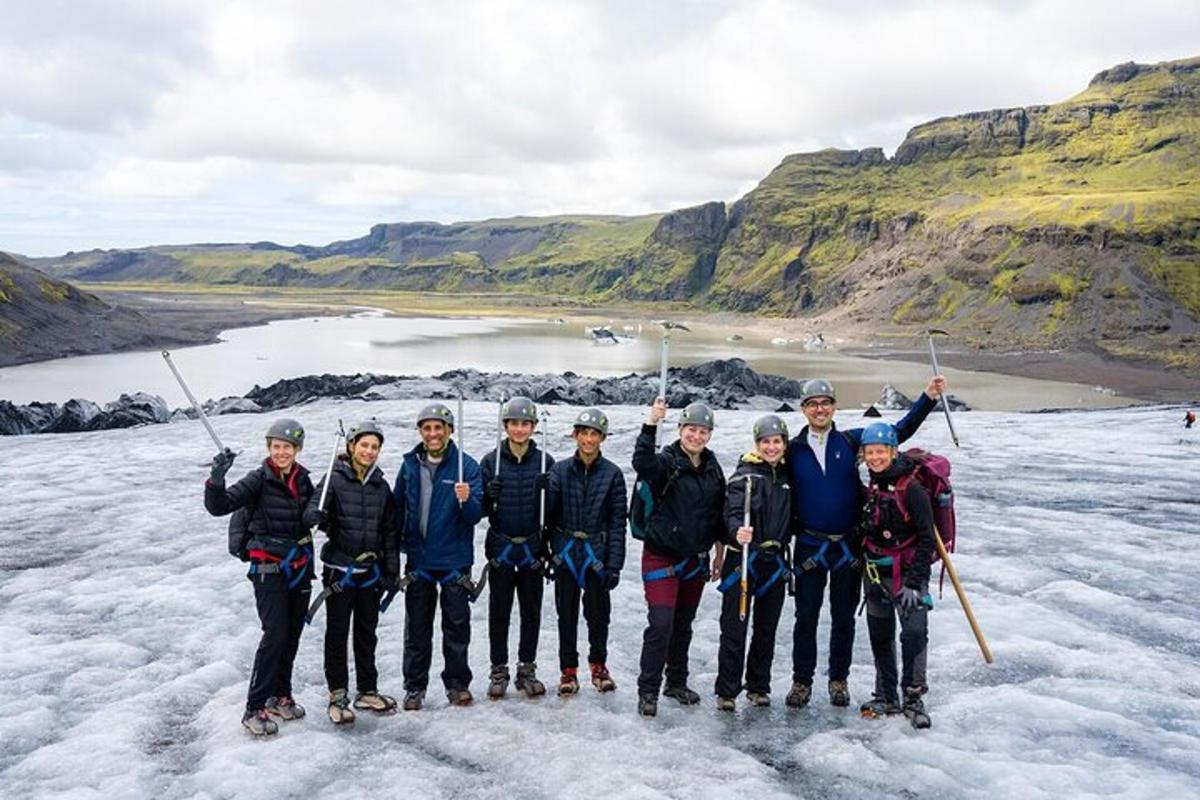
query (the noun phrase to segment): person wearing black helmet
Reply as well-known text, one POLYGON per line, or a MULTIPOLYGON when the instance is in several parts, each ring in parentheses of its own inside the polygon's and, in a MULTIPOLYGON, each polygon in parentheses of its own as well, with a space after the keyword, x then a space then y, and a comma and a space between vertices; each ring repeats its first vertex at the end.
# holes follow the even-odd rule
POLYGON ((653 404, 635 444, 632 464, 640 480, 646 483, 653 497, 653 507, 647 521, 641 567, 648 622, 643 638, 638 683, 638 713, 644 716, 656 716, 659 691, 683 705, 697 704, 701 696, 687 685, 692 626, 706 581, 720 577, 723 557, 725 478, 715 454, 707 447, 714 424, 714 414, 704 403, 694 402, 681 411, 677 440, 655 453, 657 427, 666 415, 666 400, 660 396, 653 404), (711 566, 708 554, 715 549, 711 566))
POLYGON ((519 602, 520 621, 516 689, 531 697, 545 694, 545 685, 536 677, 536 660, 544 586, 542 570, 543 543, 540 518, 541 499, 549 482, 547 470, 554 464, 553 459, 543 453, 533 438, 539 420, 536 405, 528 397, 516 396, 502 404, 500 415, 506 436, 496 451, 490 451, 482 458, 480 467, 485 488, 484 507, 489 524, 485 546, 490 584, 489 597, 489 632, 491 664, 488 695, 495 700, 504 697, 510 678, 508 663, 508 637, 514 594, 519 602))
POLYGON ((733 711, 745 672, 746 700, 753 706, 770 706, 771 668, 774 654, 776 632, 791 576, 788 554, 791 540, 792 515, 789 476, 785 462, 789 432, 783 419, 771 413, 758 419, 752 428, 755 449, 743 455, 728 482, 725 511, 726 539, 729 551, 719 589, 723 594, 715 695, 718 710, 733 711), (746 656, 746 637, 751 618, 753 627, 748 660, 746 656), (744 554, 748 553, 749 570, 742 581, 744 554))
POLYGON ((871 479, 860 531, 869 558, 866 597, 867 624, 876 673, 874 696, 859 709, 864 717, 875 718, 903 713, 915 729, 930 728, 931 722, 922 699, 927 690, 928 609, 933 605, 928 590, 935 543, 933 506, 927 489, 912 477, 917 463, 898 452, 899 440, 895 428, 883 422, 870 425, 862 432, 862 454, 871 479), (904 694, 902 706, 898 695, 895 645, 897 616, 899 620, 902 669, 899 682, 904 694))
POLYGON ((474 589, 470 574, 474 556, 474 528, 483 515, 483 490, 478 462, 463 452, 462 482, 457 482, 459 446, 451 437, 455 429, 455 417, 443 403, 431 403, 420 410, 417 421, 421 441, 405 456, 393 490, 406 559, 405 568, 406 577, 403 673, 405 684, 404 710, 415 711, 423 706, 432 658, 434 620, 440 604, 444 671, 440 674, 450 703, 461 707, 473 702, 469 687, 472 677, 468 661, 470 637, 470 603, 474 589))
POLYGON ((394 712, 396 699, 378 692, 378 674, 375 661, 376 635, 381 599, 385 588, 397 586, 400 556, 393 493, 377 463, 384 440, 383 431, 373 418, 351 426, 346 435, 346 450, 334 463, 331 473, 318 484, 304 514, 305 525, 326 531, 328 538, 321 551, 324 590, 319 600, 324 600, 327 618, 324 645, 324 670, 329 693, 328 715, 335 724, 347 724, 355 721, 348 689, 347 641, 352 627, 357 693, 353 701, 353 708, 382 714, 394 712), (324 508, 318 508, 325 480, 330 481, 324 508))
MULTIPOLYGON (((803 385, 801 407, 808 424, 790 441, 787 455, 796 528, 794 555, 796 614, 793 636, 793 684, 786 698, 787 707, 803 707, 810 701, 817 660, 817 627, 827 583, 829 587, 831 625, 829 649, 828 686, 831 705, 846 707, 851 702, 847 680, 852 657, 856 609, 860 599, 861 563, 853 541, 863 500, 863 489, 858 472, 857 459, 862 428, 841 430, 833 423, 837 405, 834 387, 825 379, 811 379, 803 385)), ((915 433, 935 405, 935 399, 947 388, 944 376, 935 375, 896 427, 900 443, 915 433)))
POLYGON ((549 562, 555 586, 555 605, 558 618, 560 678, 557 693, 564 697, 578 693, 578 622, 581 600, 588 629, 588 655, 592 684, 602 693, 617 689, 607 666, 609 625, 611 616, 611 592, 617 587, 625 558, 626 513, 626 485, 620 469, 601 454, 601 447, 608 434, 608 417, 597 408, 587 408, 575 418, 572 435, 577 447, 573 457, 556 462, 551 470, 547 498, 547 520, 552 550, 549 562))
POLYGON ((306 439, 303 427, 292 418, 273 421, 266 434, 267 456, 261 464, 228 488, 224 479, 236 456, 228 448, 213 458, 210 476, 205 486, 205 507, 214 517, 239 512, 248 537, 243 555, 250 563, 248 577, 253 585, 262 634, 255 657, 242 725, 254 735, 272 735, 278 731, 276 720, 302 719, 306 712, 292 697, 292 672, 311 592, 312 568, 311 536, 302 521, 303 510, 314 493, 308 470, 296 461, 306 439))

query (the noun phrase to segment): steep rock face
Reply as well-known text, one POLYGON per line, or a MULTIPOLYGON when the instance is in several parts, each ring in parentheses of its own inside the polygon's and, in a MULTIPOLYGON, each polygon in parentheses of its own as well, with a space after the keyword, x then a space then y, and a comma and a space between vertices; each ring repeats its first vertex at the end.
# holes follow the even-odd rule
POLYGON ((727 221, 724 202, 710 202, 703 205, 671 212, 663 216, 649 237, 642 252, 624 263, 624 282, 620 292, 631 299, 684 300, 695 296, 708 287, 714 272, 717 256, 724 241, 727 221))

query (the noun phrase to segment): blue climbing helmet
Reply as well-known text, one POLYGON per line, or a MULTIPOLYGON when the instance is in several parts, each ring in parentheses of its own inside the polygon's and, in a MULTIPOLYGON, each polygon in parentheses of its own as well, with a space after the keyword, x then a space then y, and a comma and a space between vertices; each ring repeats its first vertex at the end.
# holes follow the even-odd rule
POLYGON ((861 438, 861 446, 864 447, 869 444, 882 444, 897 448, 899 444, 897 432, 891 424, 884 422, 876 422, 866 427, 863 431, 861 438))

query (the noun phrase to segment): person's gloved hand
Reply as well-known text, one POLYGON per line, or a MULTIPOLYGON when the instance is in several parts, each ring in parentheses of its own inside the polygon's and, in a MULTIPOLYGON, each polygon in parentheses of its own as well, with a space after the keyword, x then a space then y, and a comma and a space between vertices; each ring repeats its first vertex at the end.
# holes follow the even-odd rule
POLYGON ((489 481, 485 489, 485 492, 488 499, 494 502, 500 498, 503 487, 503 482, 501 478, 497 477, 489 481))
POLYGON ((233 464, 237 454, 228 448, 226 448, 214 456, 212 463, 210 475, 210 479, 213 484, 220 485, 224 483, 225 476, 233 464))
POLYGON ((394 593, 399 591, 400 581, 399 575, 395 574, 387 574, 383 580, 383 587, 386 593, 394 593))
POLYGON ((535 491, 544 492, 548 490, 550 481, 549 480, 549 473, 539 473, 534 480, 535 491))
POLYGON ((620 581, 620 576, 619 572, 611 571, 605 575, 604 582, 604 588, 609 591, 614 590, 618 585, 620 581))
POLYGON ((906 615, 915 611, 921 606, 922 600, 922 595, 918 590, 910 587, 903 587, 900 591, 895 600, 897 606, 901 613, 906 615))
POLYGON ((327 529, 328 521, 328 513, 323 509, 317 509, 315 513, 316 523, 317 527, 323 530, 327 529))

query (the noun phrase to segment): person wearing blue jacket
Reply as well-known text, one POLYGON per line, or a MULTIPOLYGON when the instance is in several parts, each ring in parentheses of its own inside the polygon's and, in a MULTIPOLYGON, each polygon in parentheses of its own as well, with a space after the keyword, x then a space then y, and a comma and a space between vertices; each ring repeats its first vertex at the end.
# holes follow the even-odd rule
POLYGON ((550 561, 555 583, 555 604, 558 617, 560 676, 558 694, 565 697, 579 692, 577 636, 581 599, 588 628, 589 649, 588 656, 592 683, 599 692, 611 692, 617 687, 606 666, 612 590, 618 585, 626 551, 627 491, 621 468, 601 455, 601 446, 608 433, 608 418, 600 409, 587 408, 576 417, 572 435, 578 447, 573 457, 556 462, 551 470, 547 501, 547 517, 552 549, 550 561))
POLYGON ((543 569, 542 503, 548 483, 548 471, 554 462, 532 439, 538 423, 538 409, 529 397, 517 396, 502 404, 500 416, 506 436, 495 451, 490 451, 480 460, 485 490, 484 505, 489 523, 485 545, 490 580, 488 625, 491 663, 488 696, 493 699, 504 698, 510 678, 508 666, 508 637, 515 593, 518 602, 520 619, 516 689, 530 697, 545 695, 545 685, 536 677, 536 656, 540 631, 544 588, 543 569))
POLYGON ((423 704, 432 657, 433 624, 439 602, 442 614, 442 647, 445 666, 441 675, 448 699, 454 705, 469 705, 473 699, 468 687, 473 677, 468 664, 470 634, 471 570, 474 554, 474 528, 483 516, 483 487, 478 463, 464 452, 462 459, 462 478, 458 478, 459 449, 451 438, 455 423, 452 412, 440 402, 423 407, 416 422, 422 441, 406 454, 394 487, 396 511, 406 557, 405 580, 406 587, 403 670, 405 687, 404 710, 419 710, 423 704))
MULTIPOLYGON (((856 608, 860 601, 861 565, 854 538, 865 497, 857 466, 863 428, 839 430, 833 420, 837 408, 835 389, 826 379, 812 379, 803 384, 802 411, 808 423, 790 442, 786 459, 790 470, 795 547, 794 555, 796 614, 793 635, 793 684, 784 702, 795 709, 809 703, 817 659, 817 627, 827 582, 829 586, 831 623, 829 653, 828 689, 831 705, 845 707, 851 703, 847 681, 852 658, 856 608)), ((900 443, 913 435, 934 407, 947 386, 943 375, 933 377, 907 414, 894 426, 900 443)))

